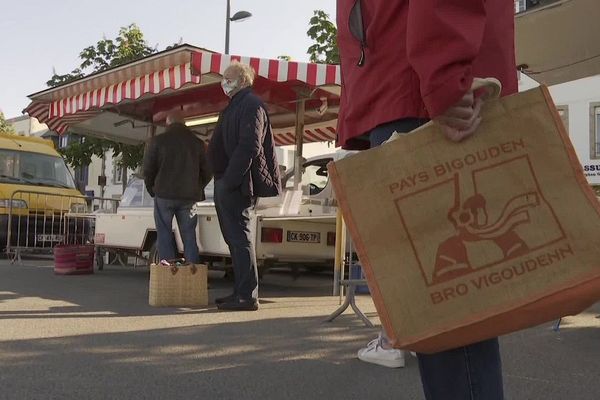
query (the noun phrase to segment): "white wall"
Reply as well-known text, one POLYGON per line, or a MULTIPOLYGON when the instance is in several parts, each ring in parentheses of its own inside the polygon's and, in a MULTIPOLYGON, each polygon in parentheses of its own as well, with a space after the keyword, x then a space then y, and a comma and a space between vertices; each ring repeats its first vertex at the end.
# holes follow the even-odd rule
POLYGON ((600 137, 594 138, 594 128, 600 134, 600 129, 595 126, 594 117, 590 111, 594 104, 600 106, 600 76, 594 76, 563 84, 554 86, 550 88, 553 99, 558 108, 562 106, 567 108, 568 122, 568 129, 569 135, 589 183, 593 185, 600 185, 600 157, 594 156, 592 159, 593 147, 595 144, 600 142, 600 137))
MULTIPOLYGON (((105 170, 106 184, 103 198, 120 198, 122 194, 122 183, 115 177, 114 173, 115 171, 112 151, 108 151, 106 155, 105 170)), ((101 158, 94 156, 92 158, 92 162, 89 166, 88 177, 88 184, 85 189, 87 191, 94 191, 94 197, 101 197, 101 189, 98 184, 98 178, 102 173, 102 162, 101 158)), ((133 171, 129 170, 128 173, 129 178, 133 175, 133 171)))
POLYGON ((19 117, 13 118, 6 120, 15 130, 19 135, 28 136, 40 136, 48 130, 47 125, 39 122, 36 118, 32 118, 28 116, 23 116, 19 117))
MULTIPOLYGON (((590 113, 590 107, 596 103, 600 106, 600 75, 548 87, 556 107, 565 109, 568 120, 567 130, 576 153, 583 168, 588 182, 593 185, 600 185, 600 157, 592 159, 590 146, 596 142, 600 143, 600 127, 595 127, 594 118, 590 113), (593 138, 594 127, 597 131, 597 137, 593 138)), ((519 85, 519 91, 530 89, 540 84, 522 74, 519 85)))

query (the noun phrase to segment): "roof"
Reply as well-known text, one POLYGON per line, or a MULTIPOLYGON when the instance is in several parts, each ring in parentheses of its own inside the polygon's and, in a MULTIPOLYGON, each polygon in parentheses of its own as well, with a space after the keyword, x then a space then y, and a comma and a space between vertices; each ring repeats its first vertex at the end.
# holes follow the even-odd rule
POLYGON ((596 38, 600 37, 600 25, 597 20, 600 15, 600 0, 556 0, 515 15, 516 43, 516 53, 517 65, 538 82, 548 85, 558 84, 600 74, 600 41, 596 38))
POLYGON ((276 143, 280 145, 294 143, 296 105, 299 101, 305 103, 305 122, 304 142, 335 140, 341 81, 339 66, 264 59, 222 54, 206 51, 194 46, 183 45, 169 51, 153 55, 129 64, 115 68, 50 89, 30 95, 32 102, 25 111, 59 133, 63 133, 71 127, 79 133, 104 137, 113 140, 127 142, 145 140, 148 126, 163 126, 166 112, 174 107, 182 109, 187 117, 211 116, 219 113, 228 103, 228 99, 221 90, 220 83, 224 70, 235 60, 250 64, 257 73, 253 90, 266 104, 273 125, 276 143))
POLYGON ((156 53, 140 59, 102 71, 94 73, 70 82, 34 93, 28 96, 32 100, 49 102, 77 95, 95 89, 99 89, 124 80, 162 70, 189 62, 190 54, 191 51, 200 51, 212 53, 212 51, 187 44, 183 44, 176 47, 156 53))
POLYGON ((55 149, 52 141, 30 136, 23 136, 11 134, 0 133, 0 149, 3 149, 19 151, 24 151, 56 156, 58 155, 55 149))

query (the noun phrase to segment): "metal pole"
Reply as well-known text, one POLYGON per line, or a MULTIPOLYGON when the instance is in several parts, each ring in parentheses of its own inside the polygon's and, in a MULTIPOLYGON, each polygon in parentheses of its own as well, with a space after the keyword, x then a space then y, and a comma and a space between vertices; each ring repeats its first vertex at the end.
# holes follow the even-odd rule
POLYGON ((225 54, 229 54, 229 47, 230 27, 230 0, 227 0, 226 21, 226 26, 225 47, 225 54))
POLYGON ((304 121, 305 105, 306 99, 299 99, 296 104, 295 139, 295 145, 296 147, 294 165, 294 189, 296 190, 301 189, 302 171, 302 167, 303 159, 302 155, 303 145, 304 121))
MULTIPOLYGON (((104 177, 105 177, 106 157, 106 151, 103 151, 103 153, 101 159, 101 176, 104 177)), ((106 182, 102 181, 102 185, 100 185, 100 189, 101 197, 104 198, 105 190, 105 183, 106 182)))
POLYGON ((344 263, 345 250, 343 244, 344 240, 343 235, 344 226, 341 209, 338 207, 336 215, 336 233, 334 261, 334 271, 333 294, 335 296, 340 294, 340 280, 344 278, 341 274, 342 268, 339 267, 344 263))

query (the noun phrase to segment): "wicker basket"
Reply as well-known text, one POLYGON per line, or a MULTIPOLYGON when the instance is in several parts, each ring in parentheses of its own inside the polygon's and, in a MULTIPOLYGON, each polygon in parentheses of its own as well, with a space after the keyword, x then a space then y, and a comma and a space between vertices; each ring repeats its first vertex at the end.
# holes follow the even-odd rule
POLYGON ((149 305, 157 307, 181 307, 204 306, 208 305, 207 272, 207 266, 200 264, 195 265, 191 264, 180 266, 164 266, 153 264, 150 267, 149 298, 149 305))

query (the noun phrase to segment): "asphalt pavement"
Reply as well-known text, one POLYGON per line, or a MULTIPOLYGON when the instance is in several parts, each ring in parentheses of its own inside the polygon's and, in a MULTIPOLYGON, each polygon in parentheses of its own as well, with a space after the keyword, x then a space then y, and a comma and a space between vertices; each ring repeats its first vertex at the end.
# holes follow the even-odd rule
MULTIPOLYGON (((305 272, 297 276, 284 270, 266 274, 261 281, 261 309, 257 312, 218 312, 213 305, 200 309, 153 308, 148 305, 148 268, 109 267, 90 276, 55 276, 51 259, 24 259, 22 265, 12 265, 6 260, 0 260, 0 399, 396 399, 423 399, 416 359, 409 357, 405 368, 395 370, 364 363, 356 359, 356 351, 377 335, 378 327, 368 329, 350 310, 331 323, 322 322, 339 304, 339 298, 331 296, 332 274, 305 272)), ((600 318, 600 303, 579 316, 565 318, 557 333, 550 323, 501 338, 506 394, 506 399, 583 400, 600 400, 600 318)), ((210 273, 210 299, 230 293, 231 282, 217 273, 210 273)), ((378 320, 370 296, 358 296, 358 306, 378 325, 378 320)))

